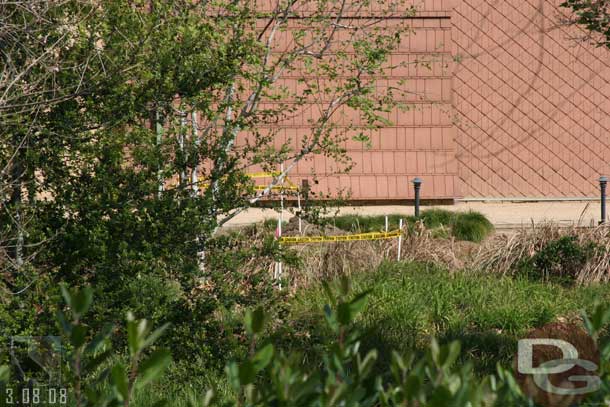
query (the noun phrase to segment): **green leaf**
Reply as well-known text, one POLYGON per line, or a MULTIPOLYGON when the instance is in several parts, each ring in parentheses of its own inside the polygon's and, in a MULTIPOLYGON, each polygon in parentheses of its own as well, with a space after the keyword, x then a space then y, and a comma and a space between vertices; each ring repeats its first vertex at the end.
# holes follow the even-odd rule
POLYGON ((152 332, 144 341, 142 346, 142 350, 143 349, 153 344, 158 338, 162 336, 165 332, 171 325, 170 323, 166 323, 160 327, 152 332))
POLYGON ((10 375, 10 370, 9 366, 2 365, 1 367, 0 365, 0 383, 4 382, 5 383, 9 381, 10 375))
POLYGON ((348 325, 351 321, 352 323, 352 317, 350 304, 341 302, 338 306, 337 311, 337 320, 340 325, 348 325))
POLYGON ((231 362, 226 365, 225 370, 228 379, 230 384, 234 391, 239 392, 241 385, 239 374, 239 367, 236 362, 231 362))
POLYGON ((417 375, 413 374, 409 375, 406 381, 404 390, 407 400, 418 400, 422 385, 422 381, 417 375))
POLYGON ((430 354, 434 363, 438 366, 441 364, 439 359, 440 355, 440 348, 436 338, 431 338, 431 343, 429 348, 430 352, 430 354))
POLYGON ((138 378, 136 382, 137 387, 141 388, 160 377, 171 362, 171 356, 169 351, 161 349, 154 352, 140 365, 138 378))
POLYGON ((131 312, 127 313, 127 335, 129 352, 132 357, 140 350, 140 339, 138 333, 137 324, 131 312))
POLYGON ((340 277, 340 286, 341 294, 345 296, 349 294, 350 288, 350 281, 348 277, 344 275, 340 277))
POLYGON ((443 362, 443 367, 448 368, 452 366, 459 356, 461 350, 461 346, 459 341, 453 341, 448 345, 444 347, 446 350, 446 355, 443 362))
POLYGON ((112 356, 115 354, 114 349, 110 348, 105 351, 98 354, 94 357, 90 359, 89 360, 85 365, 87 371, 93 371, 95 370, 112 356))
POLYGON ((120 362, 112 368, 111 373, 111 383, 114 390, 120 401, 125 401, 128 397, 128 380, 125 368, 120 362))
POLYGON ((250 360, 246 360, 241 364, 239 366, 239 371, 238 375, 240 383, 242 387, 246 385, 254 382, 256 375, 256 371, 253 364, 250 360))
POLYGON ((86 337, 86 329, 87 328, 82 325, 75 325, 72 330, 70 337, 70 342, 75 348, 79 348, 85 343, 86 337))
POLYGON ((58 311, 56 315, 57 320, 62 330, 65 334, 69 335, 72 329, 72 325, 70 324, 66 318, 64 313, 62 311, 58 311))
POLYGON ((253 364, 255 368, 256 372, 260 372, 262 370, 266 368, 271 361, 273 357, 274 353, 274 348, 272 344, 267 344, 254 355, 252 359, 253 364))
POLYGON ((354 298, 350 303, 349 308, 350 306, 350 311, 352 318, 353 318, 359 314, 365 306, 367 301, 367 298, 371 290, 367 290, 367 291, 361 293, 354 298))
POLYGON ((95 353, 99 351, 103 344, 104 344, 105 340, 109 338, 114 328, 114 324, 106 324, 102 329, 93 339, 87 346, 85 349, 85 353, 95 353))
POLYGON ((70 308, 74 308, 72 304, 73 304, 72 295, 69 290, 65 284, 61 284, 60 287, 61 292, 62 296, 63 297, 65 302, 70 308))
POLYGON ((427 406, 434 407, 447 407, 447 401, 452 400, 453 396, 449 389, 444 386, 438 386, 435 390, 427 406))
POLYGON ((263 308, 259 306, 254 311, 248 310, 246 313, 244 322, 245 322, 246 331, 251 335, 259 334, 262 330, 264 325, 265 316, 263 308))
POLYGON ((93 297, 93 291, 91 287, 87 286, 76 292, 72 297, 72 306, 73 310, 79 317, 85 314, 89 309, 91 305, 93 297))
POLYGON ((202 407, 207 407, 211 405, 215 398, 215 394, 213 390, 209 389, 211 390, 207 390, 203 400, 202 407))
POLYGON ((368 352, 363 361, 360 360, 360 355, 358 355, 358 372, 361 377, 367 377, 371 371, 377 359, 378 355, 377 350, 374 349, 368 352))

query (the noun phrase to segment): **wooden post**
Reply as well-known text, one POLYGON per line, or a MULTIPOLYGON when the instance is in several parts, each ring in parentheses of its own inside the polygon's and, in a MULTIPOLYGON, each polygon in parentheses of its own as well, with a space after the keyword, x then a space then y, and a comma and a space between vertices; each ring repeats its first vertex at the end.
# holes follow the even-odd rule
POLYGON ((399 228, 400 234, 398 238, 397 260, 398 261, 400 261, 401 257, 402 241, 402 232, 403 224, 403 220, 402 217, 399 221, 399 228))
POLYGON ((301 213, 302 209, 301 206, 301 202, 300 191, 297 191, 297 198, 298 210, 297 214, 298 220, 298 226, 299 234, 303 235, 302 234, 302 224, 301 213))

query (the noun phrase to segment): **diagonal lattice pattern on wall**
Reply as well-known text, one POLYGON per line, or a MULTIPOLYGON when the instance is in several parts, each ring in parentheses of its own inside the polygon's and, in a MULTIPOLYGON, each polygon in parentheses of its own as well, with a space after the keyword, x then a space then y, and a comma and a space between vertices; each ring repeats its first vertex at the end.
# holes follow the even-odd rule
POLYGON ((595 48, 578 41, 582 34, 580 29, 559 24, 560 17, 568 11, 559 7, 561 0, 459 0, 455 5, 452 16, 453 54, 458 62, 455 67, 453 101, 456 114, 458 171, 460 182, 460 195, 468 197, 572 197, 597 196, 597 177, 610 172, 610 50, 595 48))

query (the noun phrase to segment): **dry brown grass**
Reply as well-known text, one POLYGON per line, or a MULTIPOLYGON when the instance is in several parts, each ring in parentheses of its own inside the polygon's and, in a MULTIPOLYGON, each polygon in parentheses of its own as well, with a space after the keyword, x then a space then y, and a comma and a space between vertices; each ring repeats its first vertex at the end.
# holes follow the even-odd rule
MULTIPOLYGON (((374 271, 384 260, 397 260, 398 239, 378 241, 361 241, 315 244, 307 244, 291 246, 302 260, 302 265, 298 268, 286 268, 286 275, 290 280, 290 286, 294 288, 307 286, 313 283, 334 278, 341 275, 349 275, 355 272, 366 270, 374 271)), ((424 227, 420 221, 411 232, 405 228, 405 235, 402 243, 401 260, 427 262, 445 265, 449 270, 456 270, 462 268, 465 264, 470 263, 478 245, 470 242, 457 242, 454 238, 446 239, 434 238, 432 232, 424 227)))
POLYGON ((507 235, 499 234, 494 236, 483 244, 474 258, 470 267, 478 270, 505 275, 514 274, 517 270, 517 265, 522 259, 531 257, 551 242, 565 236, 572 236, 582 246, 593 242, 598 248, 586 262, 576 277, 576 284, 586 284, 610 281, 610 227, 606 226, 590 227, 575 226, 566 228, 551 223, 547 223, 520 229, 516 233, 507 235))
MULTIPOLYGON (((427 230, 420 221, 412 228, 405 227, 400 260, 408 261, 431 262, 444 266, 449 270, 466 269, 511 276, 517 272, 519 262, 534 255, 551 242, 565 236, 573 236, 579 244, 595 243, 597 248, 576 277, 576 284, 584 284, 610 281, 610 227, 605 226, 593 227, 561 227, 552 223, 533 225, 509 234, 495 234, 481 244, 469 242, 457 241, 453 238, 437 238, 438 230, 427 230)), ((325 280, 366 270, 374 271, 382 262, 388 260, 392 261, 397 259, 397 239, 378 241, 359 241, 294 245, 288 247, 302 260, 299 267, 284 265, 284 275, 293 289, 306 286, 325 280)), ((252 228, 236 239, 236 246, 251 245, 259 245, 263 238, 274 232, 259 225, 252 228)), ((329 235, 344 234, 347 232, 331 227, 321 229, 303 222, 304 235, 329 235)), ((239 269, 246 274, 249 269, 260 267, 261 258, 253 258, 239 269)), ((286 228, 286 235, 299 235, 295 225, 288 224, 286 228)), ((273 274, 274 263, 269 258, 269 275, 273 274)))

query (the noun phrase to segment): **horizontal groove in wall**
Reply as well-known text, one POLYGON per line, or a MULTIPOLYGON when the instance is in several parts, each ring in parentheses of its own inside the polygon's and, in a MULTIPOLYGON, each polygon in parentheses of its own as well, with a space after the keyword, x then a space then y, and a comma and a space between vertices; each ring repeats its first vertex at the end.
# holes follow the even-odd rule
POLYGON ((501 198, 469 197, 464 198, 456 199, 456 201, 463 202, 491 202, 489 203, 498 202, 559 202, 598 201, 601 199, 598 197, 531 197, 509 197, 501 198))
MULTIPOLYGON (((448 15, 440 15, 436 16, 432 15, 399 16, 368 15, 366 16, 357 16, 346 14, 348 15, 341 16, 341 19, 346 20, 368 20, 372 19, 395 20, 450 20, 452 16, 448 15)), ((292 15, 287 18, 293 20, 307 19, 312 18, 308 16, 296 15, 292 15)), ((332 19, 339 16, 333 15, 334 16, 327 16, 332 19)), ((266 19, 266 17, 258 17, 261 19, 266 19)))

